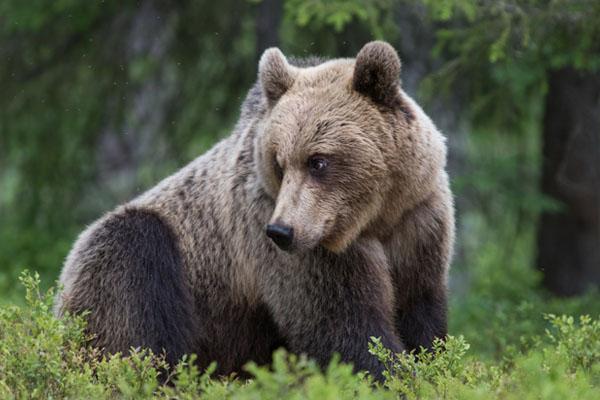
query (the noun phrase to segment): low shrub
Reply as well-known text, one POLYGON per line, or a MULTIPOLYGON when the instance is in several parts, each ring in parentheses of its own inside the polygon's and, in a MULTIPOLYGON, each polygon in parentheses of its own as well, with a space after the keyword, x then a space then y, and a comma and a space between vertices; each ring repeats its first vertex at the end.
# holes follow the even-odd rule
POLYGON ((509 347, 499 359, 482 359, 471 353, 470 346, 462 336, 449 336, 445 342, 437 341, 432 352, 422 350, 417 354, 393 354, 382 346, 378 338, 371 339, 370 352, 386 365, 385 383, 377 383, 366 373, 353 373, 351 365, 340 363, 337 356, 323 372, 311 359, 277 350, 274 354, 272 365, 263 367, 250 362, 245 368, 254 376, 249 380, 241 380, 234 376, 217 379, 209 377, 215 365, 202 372, 195 365, 195 355, 185 356, 175 368, 170 369, 161 356, 143 349, 134 349, 125 357, 119 355, 100 357, 97 349, 86 346, 83 317, 68 316, 57 320, 51 313, 53 290, 41 294, 39 276, 25 274, 20 278, 26 289, 26 305, 0 307, 0 398, 79 398, 102 399, 117 398, 140 399, 154 398, 183 399, 205 398, 210 399, 351 399, 433 398, 438 399, 555 399, 575 398, 579 400, 600 398, 600 320, 583 315, 577 319, 563 315, 545 315, 547 330, 543 335, 523 337, 520 348, 509 347))

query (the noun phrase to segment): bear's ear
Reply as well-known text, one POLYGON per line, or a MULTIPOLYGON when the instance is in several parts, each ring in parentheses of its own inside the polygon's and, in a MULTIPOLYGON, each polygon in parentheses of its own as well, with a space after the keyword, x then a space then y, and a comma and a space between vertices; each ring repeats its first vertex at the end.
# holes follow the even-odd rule
POLYGON ((398 54, 392 46, 385 42, 381 41, 373 41, 365 45, 359 52, 356 58, 355 63, 353 79, 353 86, 356 91, 370 98, 375 102, 386 106, 393 107, 398 104, 400 83, 399 79, 401 64, 398 54))
POLYGON ((268 48, 263 54, 259 62, 259 79, 264 93, 270 105, 272 105, 291 87, 294 82, 295 74, 292 66, 290 66, 282 52, 277 48, 268 48))

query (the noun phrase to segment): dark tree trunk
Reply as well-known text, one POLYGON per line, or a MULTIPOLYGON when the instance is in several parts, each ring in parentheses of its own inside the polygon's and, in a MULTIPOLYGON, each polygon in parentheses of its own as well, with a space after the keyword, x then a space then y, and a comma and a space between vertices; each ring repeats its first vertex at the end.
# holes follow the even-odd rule
POLYGON ((282 0, 263 0, 258 4, 256 23, 256 53, 259 58, 265 49, 279 45, 279 31, 282 15, 282 0))
POLYGON ((582 73, 569 68, 550 73, 543 127, 543 155, 542 192, 561 203, 561 209, 557 211, 547 211, 542 214, 538 234, 538 256, 537 265, 544 273, 543 283, 551 291, 559 295, 571 295, 580 294, 590 287, 600 285, 600 74, 582 73))

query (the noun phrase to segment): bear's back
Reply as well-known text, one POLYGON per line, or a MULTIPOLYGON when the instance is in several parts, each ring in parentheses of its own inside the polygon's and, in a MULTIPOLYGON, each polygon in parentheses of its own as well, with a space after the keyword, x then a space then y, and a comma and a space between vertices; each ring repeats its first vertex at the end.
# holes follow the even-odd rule
POLYGON ((260 264, 273 249, 263 232, 264 221, 268 219, 272 202, 261 188, 256 175, 253 157, 251 133, 247 131, 234 134, 220 142, 208 152, 156 186, 124 206, 151 210, 161 216, 171 228, 178 239, 178 245, 186 268, 194 285, 218 284, 220 293, 214 296, 222 298, 224 293, 229 293, 233 296, 256 297, 256 264, 260 264))

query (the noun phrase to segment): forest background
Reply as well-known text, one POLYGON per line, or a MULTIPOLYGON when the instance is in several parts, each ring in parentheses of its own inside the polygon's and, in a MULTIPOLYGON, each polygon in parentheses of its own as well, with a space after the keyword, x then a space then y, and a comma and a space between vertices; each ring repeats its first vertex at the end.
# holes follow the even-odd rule
POLYGON ((525 349, 528 338, 544 334, 549 313, 600 316, 600 23, 600 2, 592 0, 443 0, 350 0, 154 1, 3 0, 0 7, 0 305, 25 304, 18 278, 24 269, 40 273, 42 291, 54 285, 67 252, 80 231, 100 215, 150 187, 211 147, 232 130, 245 94, 256 79, 258 57, 269 46, 279 46, 287 56, 353 57, 365 43, 376 38, 391 42, 401 55, 403 88, 421 104, 448 139, 450 176, 457 207, 457 248, 450 278, 451 299, 450 334, 463 336, 479 359, 500 360, 511 350, 525 349))

